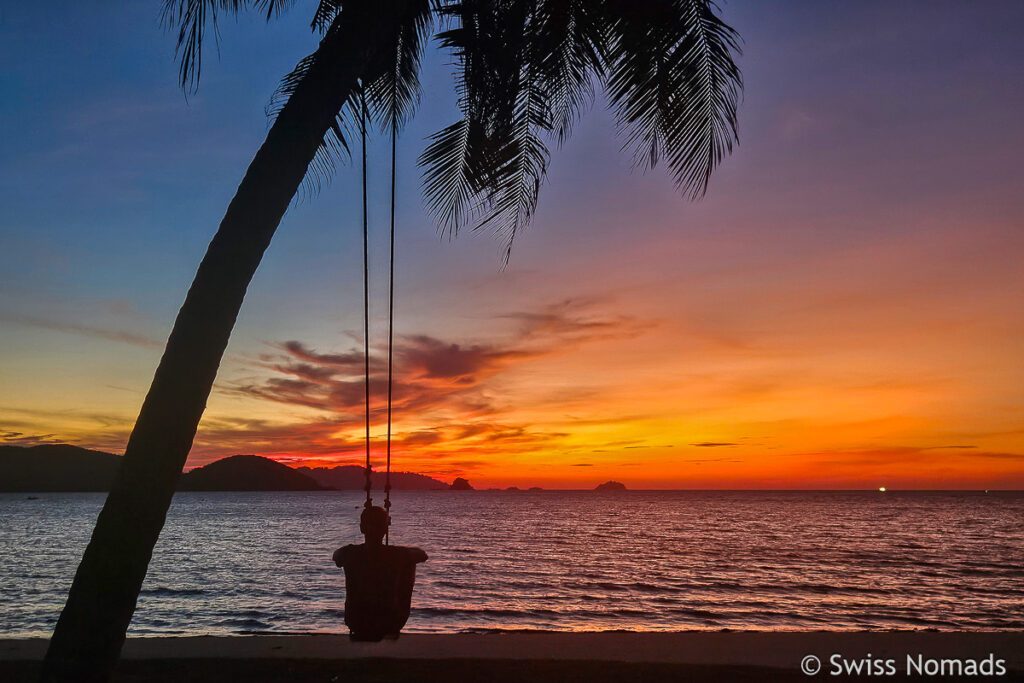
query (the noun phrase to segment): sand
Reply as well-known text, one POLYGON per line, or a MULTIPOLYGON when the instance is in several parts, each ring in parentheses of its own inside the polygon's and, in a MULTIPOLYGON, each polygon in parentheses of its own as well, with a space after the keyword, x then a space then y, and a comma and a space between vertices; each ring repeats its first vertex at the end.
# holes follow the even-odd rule
MULTIPOLYGON (((831 655, 840 654, 848 660, 893 660, 897 675, 862 676, 861 680, 944 680, 938 676, 907 672, 907 656, 927 667, 930 660, 962 661, 1003 660, 1007 673, 1001 676, 972 676, 969 680, 1024 681, 1024 632, 902 632, 775 632, 569 633, 407 634, 397 641, 373 644, 352 642, 344 635, 266 635, 219 637, 166 637, 132 638, 127 641, 115 680, 132 681, 343 681, 536 681, 638 681, 643 680, 756 681, 843 680, 852 676, 831 674, 831 655), (816 676, 808 676, 799 669, 805 656, 814 654, 823 666, 816 676)), ((33 680, 45 650, 46 640, 0 640, 0 681, 33 680)))

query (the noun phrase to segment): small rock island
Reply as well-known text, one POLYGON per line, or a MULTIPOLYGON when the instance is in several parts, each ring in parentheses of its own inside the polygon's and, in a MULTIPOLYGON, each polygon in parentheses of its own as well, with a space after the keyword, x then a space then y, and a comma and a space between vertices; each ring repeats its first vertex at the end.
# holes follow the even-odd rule
POLYGON ((622 483, 617 481, 608 481, 595 487, 595 491, 625 491, 627 490, 626 486, 622 483))

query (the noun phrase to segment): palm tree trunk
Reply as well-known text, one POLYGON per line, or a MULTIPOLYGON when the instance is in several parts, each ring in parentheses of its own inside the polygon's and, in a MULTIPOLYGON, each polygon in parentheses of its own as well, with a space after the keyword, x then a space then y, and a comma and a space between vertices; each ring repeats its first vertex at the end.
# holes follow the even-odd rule
POLYGON ((106 681, 119 656, 148 565, 247 288, 322 139, 346 99, 358 88, 358 78, 372 72, 387 46, 388 18, 368 1, 345 4, 345 11, 319 45, 316 62, 279 114, 266 139, 252 161, 204 257, 178 316, 129 441, 121 464, 75 576, 68 598, 50 641, 43 668, 44 681, 106 681))

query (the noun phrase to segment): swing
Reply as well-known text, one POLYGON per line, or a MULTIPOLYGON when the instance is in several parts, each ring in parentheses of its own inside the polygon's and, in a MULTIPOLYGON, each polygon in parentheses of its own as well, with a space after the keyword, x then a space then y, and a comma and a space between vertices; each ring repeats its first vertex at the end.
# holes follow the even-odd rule
POLYGON ((365 488, 366 496, 360 520, 360 530, 365 536, 365 544, 344 546, 335 551, 333 558, 336 565, 345 569, 346 582, 345 622, 353 640, 372 641, 397 638, 409 615, 417 563, 427 560, 427 555, 421 549, 389 545, 390 516, 393 365, 396 144, 397 132, 393 125, 391 133, 391 189, 387 386, 387 431, 384 508, 373 506, 370 451, 369 289, 366 130, 367 108, 364 90, 361 94, 360 123, 362 150, 363 267, 364 302, 365 488))

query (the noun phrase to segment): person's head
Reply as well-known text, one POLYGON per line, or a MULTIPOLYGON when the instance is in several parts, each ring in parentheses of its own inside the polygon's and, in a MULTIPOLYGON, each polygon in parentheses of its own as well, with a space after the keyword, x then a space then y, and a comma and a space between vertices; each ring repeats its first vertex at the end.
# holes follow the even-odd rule
POLYGON ((364 508, 360 518, 360 530, 364 535, 367 543, 380 543, 387 532, 390 521, 388 513, 383 507, 376 506, 364 508))

